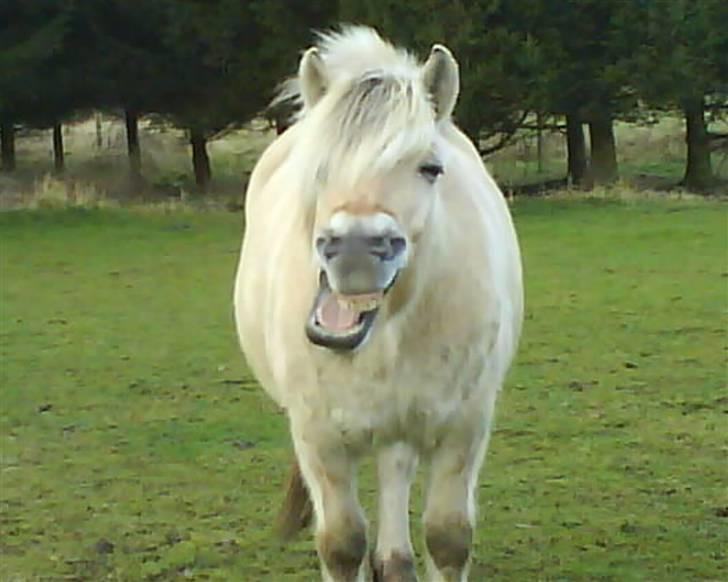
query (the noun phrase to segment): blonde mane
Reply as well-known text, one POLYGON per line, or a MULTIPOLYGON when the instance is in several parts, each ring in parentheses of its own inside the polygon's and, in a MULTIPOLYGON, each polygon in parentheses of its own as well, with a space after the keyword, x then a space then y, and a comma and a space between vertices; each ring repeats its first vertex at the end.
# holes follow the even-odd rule
POLYGON ((326 92, 311 108, 303 103, 297 78, 284 86, 278 100, 296 100, 299 104, 296 141, 291 163, 302 172, 304 180, 310 180, 308 191, 315 191, 318 184, 335 182, 339 187, 352 187, 366 177, 389 170, 404 160, 426 155, 432 149, 436 134, 435 118, 430 99, 422 81, 421 66, 411 54, 396 48, 379 37, 373 30, 362 27, 348 27, 339 32, 320 35, 317 46, 326 71, 326 92))

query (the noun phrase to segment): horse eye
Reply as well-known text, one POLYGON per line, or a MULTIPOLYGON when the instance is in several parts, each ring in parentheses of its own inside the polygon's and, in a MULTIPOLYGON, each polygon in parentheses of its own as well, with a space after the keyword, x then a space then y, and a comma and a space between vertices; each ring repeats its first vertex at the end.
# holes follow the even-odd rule
POLYGON ((434 163, 426 163, 419 167, 419 173, 424 177, 430 182, 434 182, 437 178, 439 176, 444 172, 444 168, 440 164, 434 163))

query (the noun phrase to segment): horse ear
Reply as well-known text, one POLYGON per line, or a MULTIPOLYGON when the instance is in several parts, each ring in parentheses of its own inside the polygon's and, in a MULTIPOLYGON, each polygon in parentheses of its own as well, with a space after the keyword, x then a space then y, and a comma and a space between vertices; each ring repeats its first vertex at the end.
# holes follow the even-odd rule
POLYGON ((301 94, 306 108, 312 107, 325 93, 327 86, 327 81, 325 71, 325 65, 317 48, 313 47, 306 51, 301 59, 298 72, 301 94))
POLYGON ((458 65, 451 53, 445 46, 437 44, 432 47, 431 52, 423 67, 422 76, 425 87, 430 94, 435 111, 436 120, 447 118, 452 114, 459 92, 459 70, 458 65))

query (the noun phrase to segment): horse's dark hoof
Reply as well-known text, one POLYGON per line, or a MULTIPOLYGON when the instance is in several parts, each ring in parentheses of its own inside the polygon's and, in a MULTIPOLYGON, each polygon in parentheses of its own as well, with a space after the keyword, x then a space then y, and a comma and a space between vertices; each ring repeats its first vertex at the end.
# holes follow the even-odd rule
POLYGON ((386 560, 381 560, 377 555, 372 556, 372 560, 373 582, 418 582, 416 571, 413 559, 411 555, 398 553, 394 553, 386 560))

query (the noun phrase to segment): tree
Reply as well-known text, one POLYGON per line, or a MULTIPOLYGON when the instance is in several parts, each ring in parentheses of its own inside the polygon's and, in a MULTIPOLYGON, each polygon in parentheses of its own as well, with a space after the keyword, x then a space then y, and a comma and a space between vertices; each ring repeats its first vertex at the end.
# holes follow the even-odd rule
POLYGON ((0 4, 0 114, 3 138, 3 167, 11 170, 14 166, 14 129, 19 125, 39 129, 52 129, 55 172, 63 172, 65 161, 61 124, 79 112, 89 108, 98 98, 96 76, 90 74, 93 55, 88 49, 90 37, 78 2, 61 3, 50 0, 27 2, 19 0, 6 0, 0 4))
POLYGON ((166 61, 164 74, 165 90, 169 97, 160 111, 176 124, 187 129, 192 153, 193 168, 198 191, 206 192, 212 175, 206 143, 229 126, 246 122, 263 109, 271 94, 270 72, 262 66, 258 58, 260 48, 266 40, 256 18, 252 4, 235 0, 216 0, 202 4, 194 0, 178 0, 167 4, 165 24, 160 36, 166 61))
POLYGON ((529 32, 537 42, 541 59, 539 77, 543 106, 549 113, 566 117, 567 132, 568 168, 573 183, 580 185, 611 183, 619 178, 613 125, 614 119, 631 113, 637 105, 636 96, 628 81, 628 70, 623 64, 623 57, 633 51, 632 38, 617 34, 624 3, 620 0, 543 0, 539 2, 526 3, 523 13, 529 32), (582 127, 585 123, 589 126, 590 156, 588 166, 586 160, 585 142, 582 127))
POLYGON ((529 113, 536 108, 537 47, 521 24, 519 1, 505 2, 498 0, 427 0, 413 4, 405 4, 391 0, 370 0, 363 2, 351 0, 341 0, 341 15, 344 20, 366 22, 374 25, 383 33, 396 42, 413 48, 424 58, 434 43, 446 43, 460 64, 461 92, 455 114, 458 123, 474 141, 484 156, 506 145, 529 113))
POLYGON ((1 160, 0 169, 5 172, 11 172, 15 170, 16 164, 15 141, 15 129, 14 122, 10 119, 3 119, 0 123, 0 138, 1 160))
POLYGON ((49 75, 58 61, 68 29, 69 13, 50 0, 27 3, 17 0, 7 0, 0 4, 0 132, 2 167, 3 171, 13 171, 16 167, 15 144, 16 127, 22 123, 38 124, 60 116, 69 106, 64 92, 56 98, 50 98, 49 89, 53 89, 49 75))
POLYGON ((630 30, 641 37, 640 49, 626 59, 631 69, 635 85, 651 106, 665 109, 678 108, 685 118, 687 155, 683 185, 692 190, 709 190, 714 181, 711 160, 711 135, 708 129, 708 118, 720 114, 728 105, 728 33, 728 4, 721 0, 663 0, 659 3, 649 3, 633 0, 629 3, 631 19, 624 18, 622 30, 630 30))
POLYGON ((54 169, 57 174, 62 174, 65 170, 65 154, 63 140, 63 125, 59 122, 52 127, 52 138, 54 157, 54 169))
POLYGON ((584 134, 582 121, 577 111, 565 112, 566 124, 567 164, 567 176, 571 184, 578 187, 586 186, 588 181, 588 171, 589 165, 587 156, 586 143, 584 134))
POLYGON ((91 68, 98 82, 96 107, 105 110, 120 111, 123 117, 126 131, 130 184, 132 191, 139 193, 143 187, 142 154, 138 127, 140 118, 145 114, 162 110, 171 97, 167 86, 170 75, 162 37, 169 16, 170 0, 85 0, 81 8, 90 40, 88 46, 95 46, 94 62, 91 68))
MULTIPOLYGON (((264 39, 257 50, 258 65, 267 72, 267 78, 264 83, 265 87, 267 104, 274 96, 275 89, 281 81, 295 73, 303 49, 315 43, 315 32, 330 30, 339 22, 339 2, 335 0, 252 0, 250 10, 254 13, 264 39), (282 18, 281 14, 296 14, 296 19, 282 18)), ((273 106, 267 106, 265 110, 266 115, 273 123, 278 133, 282 133, 291 123, 295 108, 291 102, 278 102, 273 106)))

